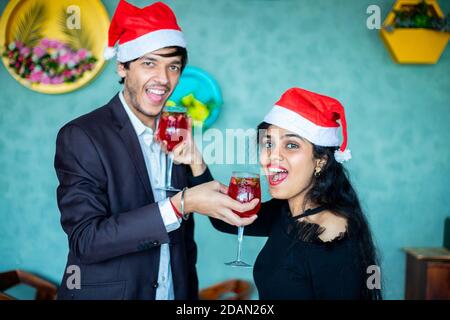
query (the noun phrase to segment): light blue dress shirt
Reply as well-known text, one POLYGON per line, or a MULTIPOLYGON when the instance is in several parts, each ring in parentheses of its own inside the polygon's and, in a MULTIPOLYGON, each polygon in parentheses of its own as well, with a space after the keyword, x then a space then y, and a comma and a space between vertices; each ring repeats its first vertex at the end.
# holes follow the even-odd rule
MULTIPOLYGON (((153 141, 153 130, 142 123, 132 111, 126 102, 122 92, 120 92, 119 97, 125 110, 128 115, 136 133, 142 150, 155 201, 158 203, 162 218, 168 233, 179 228, 181 222, 176 215, 168 198, 166 198, 166 191, 154 188, 165 184, 165 159, 166 155, 162 152, 159 144, 153 141)), ((161 244, 160 249, 160 260, 158 278, 158 286, 156 292, 156 300, 174 300, 174 292, 170 261, 170 250, 168 244, 161 244)))

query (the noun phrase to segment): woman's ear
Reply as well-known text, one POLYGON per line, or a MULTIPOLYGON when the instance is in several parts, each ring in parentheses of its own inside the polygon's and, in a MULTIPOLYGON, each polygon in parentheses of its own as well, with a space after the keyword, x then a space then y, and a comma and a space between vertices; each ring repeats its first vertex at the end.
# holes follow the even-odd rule
POLYGON ((325 156, 321 158, 316 160, 316 167, 320 167, 318 168, 323 169, 327 163, 328 159, 328 156, 325 156))

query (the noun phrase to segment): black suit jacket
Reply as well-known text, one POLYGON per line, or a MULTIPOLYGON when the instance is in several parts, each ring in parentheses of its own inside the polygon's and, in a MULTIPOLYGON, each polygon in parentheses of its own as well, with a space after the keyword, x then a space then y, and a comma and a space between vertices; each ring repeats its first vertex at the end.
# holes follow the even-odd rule
MULTIPOLYGON (((68 237, 69 251, 66 269, 58 294, 58 299, 154 299, 157 287, 161 243, 169 243, 175 299, 196 299, 198 295, 198 281, 196 271, 197 248, 194 239, 194 221, 192 217, 182 223, 180 228, 167 234, 157 203, 155 203, 141 148, 133 127, 117 94, 108 104, 68 123, 59 131, 56 144, 55 168, 59 182, 57 193, 58 204, 61 214, 61 224, 68 237), (80 267, 81 289, 69 289, 66 281, 72 282, 71 273, 67 273, 67 267, 73 265, 80 267)), ((188 166, 174 164, 172 176, 173 185, 180 188, 194 185, 213 180, 208 170, 199 177, 193 177, 188 166)))

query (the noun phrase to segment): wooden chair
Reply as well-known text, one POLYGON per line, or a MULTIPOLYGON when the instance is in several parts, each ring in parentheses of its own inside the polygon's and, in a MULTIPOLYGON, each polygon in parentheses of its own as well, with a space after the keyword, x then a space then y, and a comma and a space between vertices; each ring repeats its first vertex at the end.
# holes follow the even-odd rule
POLYGON ((0 300, 15 300, 17 299, 3 292, 19 284, 25 284, 32 287, 36 289, 35 300, 54 300, 56 297, 57 287, 53 284, 37 276, 27 272, 20 270, 11 271, 0 273, 0 300))
POLYGON ((248 300, 253 290, 251 283, 247 281, 238 279, 231 279, 206 288, 199 291, 199 299, 202 300, 248 300))

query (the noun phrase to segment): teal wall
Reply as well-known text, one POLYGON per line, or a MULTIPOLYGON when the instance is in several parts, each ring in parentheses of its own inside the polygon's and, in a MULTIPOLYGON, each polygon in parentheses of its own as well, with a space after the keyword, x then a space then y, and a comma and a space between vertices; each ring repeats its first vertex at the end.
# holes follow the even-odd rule
MULTIPOLYGON (((223 112, 215 125, 218 129, 255 127, 283 91, 292 86, 299 86, 336 97, 346 106, 349 125, 349 142, 354 158, 348 165, 353 182, 359 193, 382 255, 385 296, 390 299, 403 299, 405 266, 402 246, 438 246, 442 244, 444 218, 450 214, 450 147, 450 50, 446 50, 436 66, 403 66, 393 63, 376 32, 365 27, 367 5, 379 4, 384 19, 394 0, 291 1, 235 0, 179 0, 170 2, 189 41, 190 63, 211 73, 221 85, 225 102, 223 112)), ((119 89, 114 63, 110 62, 101 74, 90 85, 72 93, 54 96, 37 93, 24 88, 11 78, 4 67, 0 66, 0 271, 18 268, 29 270, 57 282, 62 275, 67 252, 67 239, 60 226, 55 194, 57 182, 53 167, 56 133, 64 123, 107 102, 119 89)), ((206 218, 198 217, 196 234, 199 247, 198 268, 201 288, 234 277, 252 279, 251 271, 232 269, 223 265, 224 261, 234 258, 236 237, 215 232, 206 218)), ((265 239, 245 238, 244 253, 247 260, 253 262, 265 239)), ((234 166, 212 165, 211 170, 219 181, 227 183, 234 166)), ((118 1, 104 1, 111 16, 118 1)), ((450 12, 450 1, 440 0, 444 12, 450 12)), ((150 2, 134 0, 134 4, 144 6, 150 2)), ((0 5, 0 13, 5 9, 5 0, 0 5)), ((267 189, 263 198, 268 199, 267 189)))

